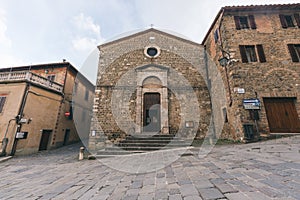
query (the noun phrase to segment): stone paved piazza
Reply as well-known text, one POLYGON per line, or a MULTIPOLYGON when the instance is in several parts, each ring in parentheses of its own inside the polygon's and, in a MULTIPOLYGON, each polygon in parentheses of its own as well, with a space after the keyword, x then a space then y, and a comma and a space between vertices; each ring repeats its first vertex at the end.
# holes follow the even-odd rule
POLYGON ((253 199, 257 200, 264 199, 300 199, 300 136, 270 140, 265 142, 237 145, 229 145, 217 146, 204 158, 199 159, 198 154, 199 149, 195 148, 165 168, 153 172, 141 174, 131 174, 109 168, 97 160, 89 160, 77 161, 80 145, 74 145, 47 152, 42 152, 31 156, 21 157, 15 157, 7 161, 0 163, 0 199, 85 199, 110 199, 114 200, 121 199, 168 199, 172 200, 179 199, 227 199, 238 200, 253 199))

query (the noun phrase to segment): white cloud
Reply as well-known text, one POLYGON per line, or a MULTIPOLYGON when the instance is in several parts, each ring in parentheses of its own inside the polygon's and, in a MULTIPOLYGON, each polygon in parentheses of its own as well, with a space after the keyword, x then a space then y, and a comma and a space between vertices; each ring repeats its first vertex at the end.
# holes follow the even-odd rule
POLYGON ((90 51, 96 47, 97 43, 98 43, 96 39, 85 37, 78 37, 72 40, 72 44, 74 49, 80 51, 90 51))
POLYGON ((76 26, 79 30, 89 31, 95 34, 96 35, 100 36, 100 26, 94 23, 93 19, 89 16, 86 16, 82 13, 78 14, 80 15, 74 17, 73 21, 76 26))
POLYGON ((81 13, 73 18, 73 23, 75 26, 76 31, 75 29, 76 34, 73 38, 72 41, 72 45, 75 50, 83 52, 90 52, 94 49, 95 49, 97 45, 103 41, 100 30, 100 26, 94 22, 93 18, 89 16, 86 16, 82 13, 81 13))

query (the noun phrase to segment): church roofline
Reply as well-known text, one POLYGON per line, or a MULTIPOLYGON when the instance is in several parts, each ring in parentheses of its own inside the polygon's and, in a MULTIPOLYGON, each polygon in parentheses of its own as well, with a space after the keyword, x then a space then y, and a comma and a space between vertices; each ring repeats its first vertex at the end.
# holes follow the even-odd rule
POLYGON ((98 48, 104 47, 115 43, 129 39, 135 37, 139 35, 141 35, 145 34, 149 32, 154 32, 165 35, 169 37, 171 37, 182 41, 185 42, 189 43, 193 45, 201 46, 201 44, 179 36, 177 36, 171 33, 168 33, 164 31, 153 28, 149 28, 149 29, 144 30, 128 35, 121 37, 111 41, 109 41, 100 45, 98 45, 98 48))

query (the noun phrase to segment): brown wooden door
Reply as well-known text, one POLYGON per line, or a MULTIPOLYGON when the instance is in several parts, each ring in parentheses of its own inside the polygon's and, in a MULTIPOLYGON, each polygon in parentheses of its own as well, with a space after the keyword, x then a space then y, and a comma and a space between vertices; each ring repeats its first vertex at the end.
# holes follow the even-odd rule
POLYGON ((147 132, 153 132, 160 131, 161 127, 160 122, 161 124, 160 109, 160 94, 158 93, 145 93, 144 96, 144 102, 143 117, 143 121, 144 131, 147 132))
POLYGON ((43 150, 47 150, 48 145, 51 132, 53 131, 50 130, 44 130, 43 129, 41 138, 40 142, 39 151, 43 150))
POLYGON ((275 133, 296 133, 300 132, 300 123, 295 104, 296 99, 294 98, 264 98, 264 103, 268 121, 269 124, 270 132, 275 133))

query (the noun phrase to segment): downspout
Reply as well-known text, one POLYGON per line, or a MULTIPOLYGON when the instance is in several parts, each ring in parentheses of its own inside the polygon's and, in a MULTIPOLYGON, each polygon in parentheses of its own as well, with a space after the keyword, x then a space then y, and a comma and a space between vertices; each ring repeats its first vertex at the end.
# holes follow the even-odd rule
MULTIPOLYGON (((222 13, 220 15, 220 20, 218 30, 220 38, 220 43, 219 48, 220 48, 222 53, 222 57, 226 57, 228 56, 229 61, 230 59, 230 53, 224 50, 223 45, 222 37, 221 33, 220 28, 221 27, 224 14, 224 9, 222 9, 222 13), (225 54, 226 52, 227 56, 225 54)), ((228 89, 229 103, 229 107, 233 106, 232 105, 232 94, 230 85, 229 80, 228 74, 228 70, 227 68, 228 64, 226 64, 225 69, 226 82, 228 89)))
POLYGON ((21 132, 20 131, 22 127, 22 124, 19 124, 19 119, 21 119, 23 115, 24 108, 26 103, 29 89, 30 86, 29 83, 26 83, 26 85, 24 93, 22 100, 22 101, 17 117, 16 115, 17 130, 14 136, 13 140, 13 144, 12 149, 10 155, 13 156, 15 154, 18 140, 16 137, 17 132, 21 132))

